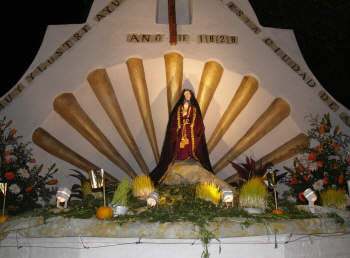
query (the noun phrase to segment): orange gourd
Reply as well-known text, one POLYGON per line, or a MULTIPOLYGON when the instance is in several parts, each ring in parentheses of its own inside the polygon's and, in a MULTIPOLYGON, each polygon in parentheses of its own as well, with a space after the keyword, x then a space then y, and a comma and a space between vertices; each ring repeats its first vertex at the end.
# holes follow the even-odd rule
POLYGON ((282 215, 283 213, 283 211, 279 209, 275 209, 271 212, 274 214, 277 214, 282 215))
POLYGON ((102 206, 98 208, 96 212, 96 217, 101 220, 108 219, 112 218, 114 213, 113 214, 113 209, 110 207, 102 206))
POLYGON ((1 215, 0 218, 0 223, 2 223, 6 221, 7 221, 8 217, 8 215, 1 215))

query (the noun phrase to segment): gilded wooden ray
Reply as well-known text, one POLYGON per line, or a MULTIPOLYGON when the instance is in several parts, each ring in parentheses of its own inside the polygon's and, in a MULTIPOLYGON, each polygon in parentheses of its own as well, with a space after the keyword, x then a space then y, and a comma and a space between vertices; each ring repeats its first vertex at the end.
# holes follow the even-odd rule
MULTIPOLYGON (((258 169, 262 168, 269 163, 276 165, 282 162, 291 158, 300 153, 306 148, 309 146, 309 141, 308 136, 302 133, 296 136, 277 148, 260 159, 256 162, 256 169, 258 169)), ((235 182, 239 177, 238 174, 234 174, 226 179, 225 181, 229 183, 235 182)))
POLYGON ((179 54, 175 52, 171 52, 164 55, 166 71, 167 96, 169 115, 176 103, 180 98, 183 79, 183 57, 179 54))
POLYGON ((216 89, 220 81, 221 77, 223 73, 223 67, 218 63, 214 61, 208 61, 210 62, 206 62, 202 73, 201 79, 197 96, 197 100, 201 110, 202 116, 204 118, 208 107, 214 95, 216 89))
POLYGON ((302 133, 296 136, 279 147, 273 151, 263 157, 257 161, 257 167, 258 169, 264 167, 266 164, 271 163, 275 165, 289 159, 293 157, 301 152, 309 146, 309 141, 308 136, 302 133))
POLYGON ((214 149, 217 144, 222 138, 236 118, 245 107, 248 103, 257 90, 258 88, 258 82, 254 77, 250 76, 245 76, 242 80, 239 87, 216 127, 207 144, 208 149, 209 153, 214 149))
POLYGON ((152 116, 149 99, 149 96, 146 83, 144 70, 143 63, 142 59, 138 58, 129 58, 126 62, 128 68, 130 79, 135 96, 137 101, 138 106, 148 138, 149 139, 154 156, 157 163, 159 162, 159 153, 158 148, 152 116))
MULTIPOLYGON (((84 158, 78 154, 58 140, 44 129, 42 128, 37 128, 32 135, 32 141, 38 146, 47 152, 56 157, 71 164, 72 165, 88 173, 90 169, 96 170, 100 169, 99 167, 84 158)), ((118 182, 120 181, 108 173, 105 172, 106 179, 113 182, 118 182)))
POLYGON ((214 173, 218 173, 229 164, 229 161, 232 161, 249 148, 264 137, 268 133, 277 126, 281 122, 290 114, 290 107, 288 103, 281 98, 276 98, 268 108, 256 121, 239 141, 214 165, 214 173))
POLYGON ((97 69, 88 74, 87 79, 97 98, 119 133, 121 137, 128 147, 137 162, 143 173, 148 174, 149 170, 132 135, 124 117, 111 82, 107 73, 105 69, 97 69))
POLYGON ((67 122, 75 129, 98 150, 116 165, 121 168, 124 172, 132 178, 136 177, 137 175, 135 172, 122 156, 118 152, 111 143, 86 113, 82 108, 72 93, 63 93, 55 98, 53 106, 55 111, 67 122))

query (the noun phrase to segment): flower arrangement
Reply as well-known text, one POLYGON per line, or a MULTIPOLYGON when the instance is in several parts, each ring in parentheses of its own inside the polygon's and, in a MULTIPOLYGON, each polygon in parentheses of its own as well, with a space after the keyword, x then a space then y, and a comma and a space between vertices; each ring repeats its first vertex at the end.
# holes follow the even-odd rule
POLYGON ((321 119, 310 116, 310 124, 312 128, 308 130, 308 135, 313 146, 306 149, 302 155, 294 159, 294 168, 283 167, 289 172, 289 174, 286 181, 291 188, 292 195, 295 196, 299 203, 305 203, 307 202, 302 193, 306 188, 312 188, 318 195, 322 190, 329 189, 335 189, 346 192, 346 182, 350 177, 350 162, 349 151, 347 148, 350 142, 350 137, 339 131, 339 126, 333 127, 331 123, 329 114, 325 114, 321 119))
MULTIPOLYGON (((43 165, 38 166, 35 159, 32 155, 32 151, 29 147, 29 143, 24 143, 19 140, 23 137, 17 135, 16 129, 11 128, 12 122, 11 120, 7 122, 5 116, 0 122, 0 182, 7 183, 7 189, 6 204, 8 212, 14 214, 23 212, 41 206, 38 203, 40 197, 45 202, 49 201, 56 191, 53 187, 48 187, 56 184, 57 180, 52 178, 57 171, 54 164, 48 168, 48 173, 42 175, 43 165)), ((0 199, 2 203, 3 196, 0 196, 0 199)))

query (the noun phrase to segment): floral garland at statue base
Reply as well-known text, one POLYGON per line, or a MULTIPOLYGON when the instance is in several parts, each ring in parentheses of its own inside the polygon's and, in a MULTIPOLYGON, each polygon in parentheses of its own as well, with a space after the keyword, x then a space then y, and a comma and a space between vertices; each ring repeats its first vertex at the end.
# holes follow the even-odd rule
POLYGON ((307 188, 311 188, 317 193, 319 198, 322 191, 332 189, 347 192, 346 181, 350 179, 350 159, 348 146, 350 142, 350 137, 339 131, 339 126, 333 128, 330 119, 329 114, 325 114, 320 120, 316 117, 310 116, 310 124, 312 127, 308 132, 308 136, 313 147, 308 147, 300 157, 294 159, 294 169, 284 167, 289 173, 285 181, 291 188, 290 193, 296 198, 298 203, 308 203, 303 193, 307 188))
POLYGON ((9 214, 16 214, 42 206, 37 202, 41 199, 44 203, 48 202, 55 193, 57 189, 54 187, 48 187, 48 186, 57 184, 57 179, 52 179, 52 177, 57 171, 54 164, 48 168, 48 173, 42 175, 43 165, 38 166, 32 155, 32 149, 29 148, 29 143, 24 143, 19 140, 23 137, 16 135, 16 129, 10 128, 12 121, 6 122, 6 116, 0 122, 0 182, 7 186, 6 192, 0 194, 1 208, 5 198, 6 208, 9 214))

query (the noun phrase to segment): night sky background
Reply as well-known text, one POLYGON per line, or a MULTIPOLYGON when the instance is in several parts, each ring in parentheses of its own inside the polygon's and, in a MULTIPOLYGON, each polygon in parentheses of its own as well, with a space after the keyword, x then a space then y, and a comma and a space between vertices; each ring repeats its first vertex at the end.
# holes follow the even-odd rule
MULTIPOLYGON (((300 49, 310 69, 320 82, 335 99, 350 109, 349 51, 350 47, 349 33, 350 29, 350 1, 344 0, 249 0, 257 15, 261 25, 268 27, 293 29, 300 49)), ((7 13, 2 23, 2 52, 4 57, 5 71, 2 75, 5 79, 1 87, 0 96, 4 95, 18 82, 34 59, 42 42, 46 29, 48 25, 84 23, 89 13, 93 0, 53 0, 47 1, 38 0, 34 1, 10 1, 2 5, 3 14, 7 13)))

